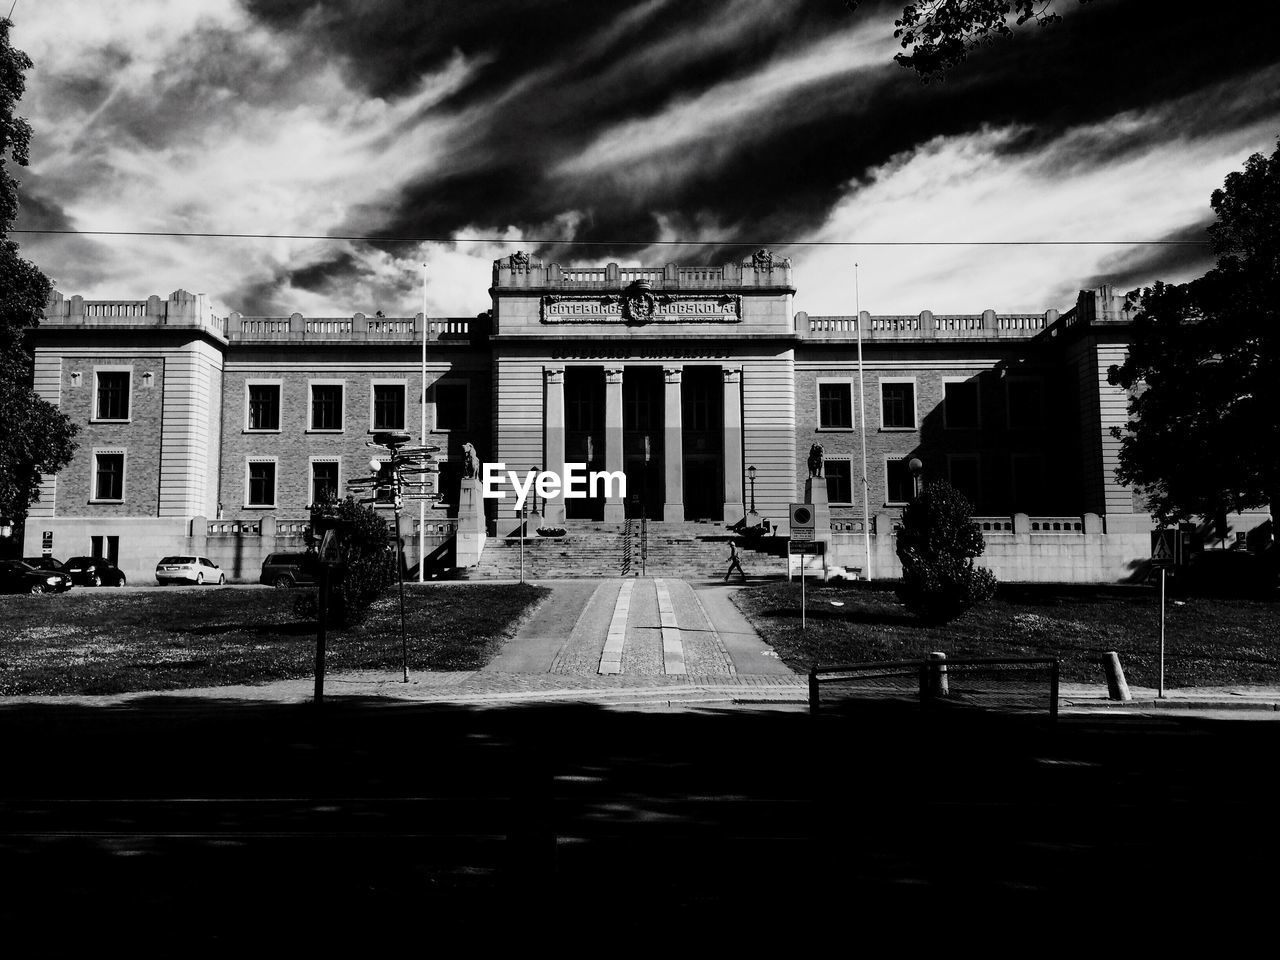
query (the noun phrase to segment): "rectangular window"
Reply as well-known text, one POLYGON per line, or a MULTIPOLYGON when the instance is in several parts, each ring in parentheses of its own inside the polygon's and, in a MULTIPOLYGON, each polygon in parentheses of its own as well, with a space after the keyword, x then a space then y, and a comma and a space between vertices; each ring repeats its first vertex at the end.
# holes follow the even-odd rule
POLYGON ((433 388, 435 411, 435 429, 440 430, 467 429, 469 416, 468 405, 468 389, 466 384, 437 384, 433 388))
POLYGON ((343 422, 343 384, 311 384, 311 429, 319 431, 341 431, 343 422))
POLYGON ((853 424, 851 383, 820 383, 818 385, 819 417, 819 427, 825 429, 851 429, 853 424))
POLYGON ((248 384, 248 386, 248 430, 278 431, 280 427, 280 384, 248 384))
POLYGON ((891 382, 882 382, 882 427, 886 429, 914 429, 916 425, 914 387, 914 382, 891 382))
POLYGON ((909 502, 913 495, 913 479, 908 466, 909 458, 903 457, 896 457, 886 461, 886 502, 892 504, 904 504, 909 502))
POLYGON ((255 460, 249 462, 247 468, 247 506, 258 507, 275 505, 276 491, 276 463, 272 460, 255 460))
POLYGON ((372 430, 405 430, 406 390, 405 384, 375 384, 373 386, 373 405, 372 430))
POLYGON ((122 501, 124 488, 124 462, 125 456, 123 452, 95 453, 94 499, 101 501, 122 501))
POLYGON ((1012 508, 1014 512, 1033 513, 1040 509, 1043 499, 1042 493, 1044 482, 1043 459, 1039 454, 1029 455, 1014 454, 1011 458, 1012 508))
POLYGON ((329 502, 336 502, 339 498, 339 462, 335 461, 313 461, 311 465, 311 484, 312 504, 319 504, 329 502))
POLYGON ((972 510, 976 510, 979 502, 980 492, 979 460, 977 456, 969 455, 953 455, 948 457, 948 478, 951 485, 968 499, 972 510))
POLYGON ((828 499, 830 503, 852 503, 852 478, 851 461, 838 459, 834 460, 829 459, 824 462, 824 471, 826 476, 828 499))
POLYGON ((130 385, 131 373, 127 371, 99 371, 97 375, 96 420, 127 420, 129 416, 130 385))
POLYGON ((977 429, 980 425, 978 383, 976 379, 960 382, 956 381, 944 383, 944 424, 947 429, 977 429))
POLYGON ((1027 430, 1041 428, 1043 420, 1043 396, 1042 383, 1039 378, 1010 378, 1006 383, 1006 393, 1008 408, 1008 427, 1012 430, 1027 430))

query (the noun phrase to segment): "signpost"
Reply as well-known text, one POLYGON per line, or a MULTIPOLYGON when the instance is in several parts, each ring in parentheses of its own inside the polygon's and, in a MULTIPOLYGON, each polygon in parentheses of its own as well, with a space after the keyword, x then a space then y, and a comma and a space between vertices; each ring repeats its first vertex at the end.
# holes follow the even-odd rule
POLYGON ((1166 601, 1166 570, 1177 563, 1182 552, 1180 531, 1168 529, 1151 530, 1151 555, 1150 562, 1153 568, 1158 568, 1160 572, 1159 662, 1158 677, 1158 698, 1164 698, 1166 601))
POLYGON ((800 553, 801 603, 801 631, 807 629, 807 620, 805 574, 805 558, 808 553, 819 554, 823 545, 814 541, 816 527, 813 505, 808 503, 791 503, 790 508, 789 554, 800 553))

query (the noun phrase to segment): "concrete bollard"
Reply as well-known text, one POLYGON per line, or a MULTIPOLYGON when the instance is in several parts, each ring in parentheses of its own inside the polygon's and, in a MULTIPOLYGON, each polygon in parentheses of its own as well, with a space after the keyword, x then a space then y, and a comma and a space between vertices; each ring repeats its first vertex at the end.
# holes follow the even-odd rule
POLYGON ((1128 701, 1132 699, 1117 652, 1112 651, 1104 654, 1102 660, 1106 673, 1109 700, 1128 701))
POLYGON ((929 697, 946 697, 949 693, 947 672, 945 664, 946 654, 942 652, 932 652, 927 655, 928 665, 928 677, 929 697))

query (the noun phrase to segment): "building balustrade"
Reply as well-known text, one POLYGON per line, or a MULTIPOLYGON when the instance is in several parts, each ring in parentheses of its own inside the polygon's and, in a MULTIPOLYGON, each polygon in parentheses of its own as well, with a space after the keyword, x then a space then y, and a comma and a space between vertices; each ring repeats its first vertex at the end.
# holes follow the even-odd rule
POLYGON ((1028 338, 1038 335, 1058 319, 1058 312, 1052 309, 1043 314, 1021 314, 999 315, 990 310, 978 315, 934 315, 928 310, 916 315, 892 315, 874 316, 864 311, 860 316, 812 316, 802 311, 795 315, 795 331, 801 338, 827 340, 856 340, 861 326, 861 338, 871 341, 937 339, 953 339, 1028 338))
MULTIPOLYGON (((420 342, 422 338, 423 319, 421 314, 411 317, 370 317, 360 313, 348 318, 306 318, 299 314, 288 317, 247 317, 234 312, 227 320, 227 338, 233 342, 258 341, 363 341, 420 342)), ((427 339, 431 341, 470 340, 472 320, 462 318, 440 318, 427 320, 427 339)))

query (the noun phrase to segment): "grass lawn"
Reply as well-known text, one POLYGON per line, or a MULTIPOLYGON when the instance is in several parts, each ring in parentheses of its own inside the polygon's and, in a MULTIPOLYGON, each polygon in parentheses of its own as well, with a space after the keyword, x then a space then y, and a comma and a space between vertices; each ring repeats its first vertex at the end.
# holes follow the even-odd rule
MULTIPOLYGON (((953 656, 1055 656, 1061 659, 1064 681, 1105 683, 1103 669, 1095 662, 1102 652, 1117 650, 1129 684, 1155 687, 1158 676, 1159 603, 1155 591, 1028 587, 1001 587, 1001 597, 944 626, 925 626, 898 603, 891 589, 829 585, 807 587, 807 631, 800 630, 800 584, 778 583, 743 589, 734 595, 739 607, 791 668, 805 672, 813 662, 831 664, 885 660, 916 659, 933 650, 953 656)), ((1280 602, 1188 597, 1167 601, 1166 644, 1166 686, 1174 687, 1280 683, 1280 602)))
MULTIPOLYGON (((298 591, 206 587, 180 590, 111 591, 78 588, 62 596, 0 596, 0 694, 99 694, 249 683, 313 675, 316 623, 293 614, 298 591)), ((512 634, 520 618, 549 592, 540 586, 479 585, 405 586, 406 632, 410 670, 466 670, 485 665, 512 634)), ((348 630, 329 629, 326 648, 326 671, 401 669, 398 593, 393 589, 376 603, 362 623, 348 630)))

